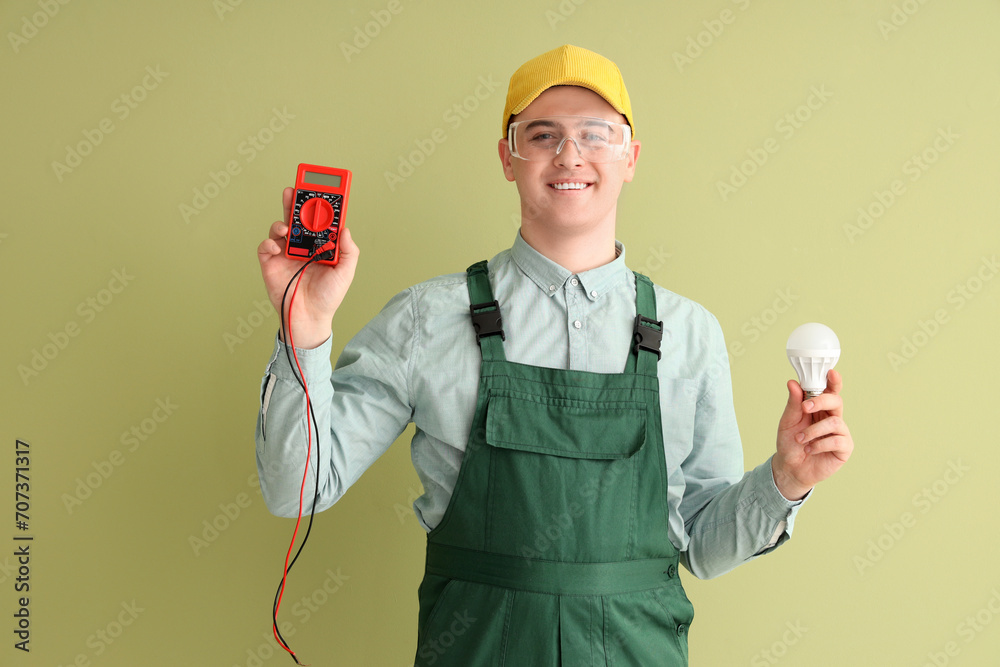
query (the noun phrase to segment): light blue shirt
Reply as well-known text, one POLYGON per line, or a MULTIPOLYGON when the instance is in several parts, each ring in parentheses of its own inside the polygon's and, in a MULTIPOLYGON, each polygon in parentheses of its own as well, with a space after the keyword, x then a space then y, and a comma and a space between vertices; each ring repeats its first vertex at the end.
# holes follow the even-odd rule
MULTIPOLYGON (((318 512, 332 506, 398 437, 411 420, 416 425, 410 455, 425 492, 412 505, 421 524, 428 532, 442 519, 454 489, 475 410, 481 357, 471 323, 465 272, 436 277, 399 293, 347 344, 333 371, 330 362, 332 338, 313 350, 296 349, 307 382, 322 439, 318 512)), ((669 537, 689 570, 701 579, 717 576, 776 547, 789 537, 800 502, 787 501, 775 487, 769 460, 744 475, 742 447, 734 411, 729 364, 721 327, 715 317, 700 305, 656 285, 657 319, 663 321, 662 357, 658 363, 664 451, 668 474, 669 537)), ((575 275, 534 250, 518 234, 512 247, 489 260, 490 279, 503 316, 505 354, 509 361, 538 366, 606 373, 622 373, 629 353, 635 316, 636 280, 625 264, 624 246, 617 242, 618 258, 600 267, 575 275)), ((256 434, 256 454, 262 492, 269 510, 278 516, 297 517, 306 443, 304 397, 286 358, 285 346, 278 339, 263 380, 256 434)), ((313 465, 307 478, 303 512, 310 512, 315 481, 313 465)))

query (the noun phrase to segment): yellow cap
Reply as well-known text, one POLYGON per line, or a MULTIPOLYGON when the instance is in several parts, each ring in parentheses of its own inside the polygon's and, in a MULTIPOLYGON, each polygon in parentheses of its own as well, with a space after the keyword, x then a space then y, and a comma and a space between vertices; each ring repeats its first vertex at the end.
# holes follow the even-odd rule
POLYGON ((526 62, 511 76, 502 122, 502 137, 507 138, 509 118, 521 112, 544 91, 553 86, 562 85, 574 85, 589 89, 599 94, 617 111, 626 117, 634 139, 635 131, 630 102, 621 73, 613 62, 594 52, 571 45, 564 45, 526 62))

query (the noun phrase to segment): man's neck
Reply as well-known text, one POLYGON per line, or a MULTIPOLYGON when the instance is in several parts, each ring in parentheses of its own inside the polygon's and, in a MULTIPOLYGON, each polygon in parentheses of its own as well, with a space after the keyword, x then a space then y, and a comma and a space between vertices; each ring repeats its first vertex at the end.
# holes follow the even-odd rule
POLYGON ((608 264, 617 257, 613 227, 603 226, 586 231, 574 230, 553 230, 524 220, 520 233, 525 242, 548 259, 576 274, 608 264))

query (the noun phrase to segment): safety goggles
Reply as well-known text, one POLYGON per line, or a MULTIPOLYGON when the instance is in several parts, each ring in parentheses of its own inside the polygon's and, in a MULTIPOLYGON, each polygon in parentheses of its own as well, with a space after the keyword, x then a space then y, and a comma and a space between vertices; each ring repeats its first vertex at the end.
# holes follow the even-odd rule
POLYGON ((509 125, 509 146, 512 156, 527 161, 538 161, 551 160, 561 153, 570 141, 575 145, 577 151, 584 160, 596 163, 613 162, 624 158, 627 154, 631 138, 631 128, 626 124, 612 122, 598 118, 578 116, 553 116, 514 122, 509 125))

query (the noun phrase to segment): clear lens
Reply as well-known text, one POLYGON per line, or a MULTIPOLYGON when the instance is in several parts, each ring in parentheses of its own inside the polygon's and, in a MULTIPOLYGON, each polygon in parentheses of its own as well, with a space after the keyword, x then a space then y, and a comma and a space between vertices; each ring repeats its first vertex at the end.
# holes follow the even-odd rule
POLYGON ((511 152, 514 157, 530 161, 552 160, 572 142, 583 159, 592 162, 612 162, 624 158, 627 153, 631 135, 629 125, 610 122, 602 119, 576 116, 555 116, 515 122, 510 125, 508 134, 511 152))

